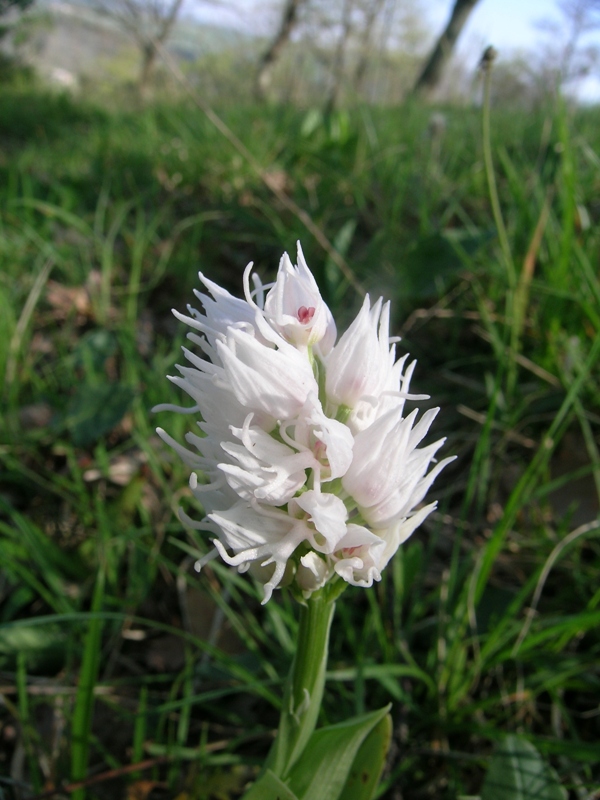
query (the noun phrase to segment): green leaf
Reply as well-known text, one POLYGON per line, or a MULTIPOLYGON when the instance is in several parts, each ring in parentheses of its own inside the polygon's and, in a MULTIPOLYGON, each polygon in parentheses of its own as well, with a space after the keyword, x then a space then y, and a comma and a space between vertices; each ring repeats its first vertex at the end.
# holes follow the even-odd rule
POLYGON ((312 735, 299 759, 290 774, 289 783, 299 800, 337 800, 345 797, 343 790, 350 776, 357 754, 363 743, 376 726, 388 715, 389 705, 382 709, 335 725, 319 729, 312 735))
MULTIPOLYGON (((333 302, 340 303, 348 284, 347 279, 341 274, 338 266, 329 255, 324 268, 324 276, 327 292, 333 302)), ((356 217, 346 221, 336 235, 333 242, 335 250, 341 255, 345 257, 353 238, 357 222, 356 217)))
POLYGON ((65 422, 66 427, 70 430, 73 442, 78 447, 86 447, 92 444, 118 424, 126 413, 135 395, 132 387, 111 383, 99 384, 85 383, 79 385, 70 401, 65 422))
POLYGON ((546 764, 534 746, 526 740, 514 735, 509 735, 498 747, 492 760, 482 788, 482 800, 566 800, 568 792, 561 786, 555 771, 546 764))
POLYGON ((46 627, 34 628, 16 626, 12 628, 0 630, 0 669, 7 670, 15 670, 18 656, 23 656, 28 672, 36 673, 45 671, 53 673, 59 670, 64 664, 67 641, 67 633, 63 627, 54 624, 46 627))
POLYGON ((372 800, 378 785, 390 744, 392 731, 392 722, 389 713, 374 727, 362 743, 354 760, 348 779, 340 796, 344 800, 372 800))
POLYGON ((306 138, 310 137, 312 133, 322 126, 323 122, 323 114, 319 109, 313 108, 308 111, 302 123, 300 131, 301 135, 306 138))
POLYGON ((243 796, 242 800, 298 800, 297 796, 270 770, 267 770, 252 786, 247 793, 243 796))
MULTIPOLYGON (((76 783, 85 779, 87 771, 90 745, 90 737, 95 699, 94 692, 100 668, 103 624, 103 618, 91 616, 88 629, 84 640, 84 648, 78 683, 71 728, 71 780, 76 783)), ((101 568, 98 574, 91 607, 92 614, 99 611, 103 605, 105 586, 105 575, 101 568)), ((86 793, 85 786, 75 789, 72 795, 73 800, 85 800, 86 793)))
POLYGON ((106 361, 110 356, 114 355, 117 349, 117 339, 113 333, 103 328, 99 328, 88 332, 81 337, 76 344, 73 351, 73 360, 74 366, 86 368, 89 373, 101 373, 104 367, 106 361))
POLYGON ((440 233, 434 233, 415 240, 412 246, 404 256, 402 264, 402 277, 404 289, 412 298, 421 299, 436 296, 459 271, 464 268, 464 263, 447 237, 440 233))

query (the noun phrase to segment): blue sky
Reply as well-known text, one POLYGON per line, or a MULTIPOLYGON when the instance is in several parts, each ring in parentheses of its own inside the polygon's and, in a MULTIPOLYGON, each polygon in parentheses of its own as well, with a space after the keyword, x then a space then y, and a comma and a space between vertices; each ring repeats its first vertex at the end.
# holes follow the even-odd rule
MULTIPOLYGON (((544 20, 552 20, 560 22, 563 18, 558 10, 556 0, 479 0, 461 36, 461 48, 467 58, 474 57, 476 61, 479 48, 474 47, 475 43, 484 45, 491 44, 498 49, 500 56, 516 50, 533 50, 537 42, 548 41, 548 35, 541 30, 539 23, 544 20)), ((578 84, 575 94, 585 101, 600 101, 600 73, 578 84)), ((443 25, 449 13, 451 3, 446 0, 429 0, 429 7, 439 25, 443 25)), ((594 43, 600 46, 600 29, 586 37, 586 43, 594 43)))
MULTIPOLYGON (((476 32, 499 49, 506 48, 530 47, 541 34, 535 25, 539 20, 550 17, 557 18, 556 3, 552 0, 480 0, 473 11, 463 34, 464 40, 476 32)), ((430 0, 425 4, 430 7, 432 15, 441 26, 449 14, 452 3, 447 0, 430 0)))

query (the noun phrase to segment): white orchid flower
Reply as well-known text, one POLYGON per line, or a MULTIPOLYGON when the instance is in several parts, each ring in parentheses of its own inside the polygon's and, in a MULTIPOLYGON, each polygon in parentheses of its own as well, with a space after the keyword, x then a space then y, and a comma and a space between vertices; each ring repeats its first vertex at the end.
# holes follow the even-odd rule
POLYGON ((408 394, 415 363, 408 364, 406 355, 396 360, 396 344, 389 334, 389 303, 365 301, 354 321, 336 344, 336 325, 298 246, 297 267, 284 254, 274 283, 264 287, 248 266, 244 275, 245 299, 239 299, 201 275, 207 293, 195 293, 203 309, 188 308, 189 315, 174 314, 192 328, 184 353, 187 363, 171 381, 189 395, 194 404, 187 409, 167 403, 156 408, 198 415, 197 428, 186 435, 186 448, 159 428, 159 434, 191 468, 190 489, 206 513, 199 523, 182 514, 186 525, 213 532, 214 549, 197 562, 198 568, 216 556, 241 571, 249 570, 263 585, 265 603, 278 585, 289 584, 305 597, 334 580, 365 587, 376 581, 394 553, 435 508, 436 504, 420 505, 436 476, 453 458, 432 464, 445 439, 420 447, 438 411, 429 409, 417 422, 418 409, 404 416, 405 404, 424 396, 408 394))

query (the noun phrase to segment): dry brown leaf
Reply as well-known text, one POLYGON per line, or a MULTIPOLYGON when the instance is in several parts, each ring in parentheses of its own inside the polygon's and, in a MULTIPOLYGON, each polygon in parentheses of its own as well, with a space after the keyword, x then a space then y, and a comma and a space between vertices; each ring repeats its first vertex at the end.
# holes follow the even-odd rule
POLYGON ((146 800, 152 791, 156 788, 162 785, 162 783, 155 781, 146 779, 142 779, 134 782, 127 787, 127 794, 126 796, 127 800, 146 800))
POLYGON ((162 673, 167 672, 174 672, 180 670, 183 666, 185 662, 184 651, 184 646, 180 637, 170 634, 159 637, 148 642, 145 652, 145 661, 148 668, 154 671, 162 673))
POLYGON ((41 402, 23 406, 19 411, 19 420, 22 427, 27 430, 45 428, 50 422, 54 413, 51 407, 47 403, 41 402))
POLYGON ((55 350, 54 344, 50 338, 38 332, 34 334, 29 345, 29 351, 42 355, 49 355, 54 354, 55 350))
POLYGON ((269 188, 276 192, 289 192, 293 187, 293 182, 289 175, 283 170, 271 170, 265 173, 264 178, 265 182, 269 188))
POLYGON ((67 317, 74 311, 78 314, 86 317, 90 316, 91 310, 90 298, 87 289, 83 286, 69 287, 65 286, 54 280, 48 280, 46 290, 46 300, 51 305, 55 312, 55 317, 63 319, 67 317))
POLYGON ((84 472, 83 477, 84 481, 89 482, 93 482, 102 478, 106 477, 113 483, 120 486, 127 486, 140 468, 147 460, 145 453, 138 449, 126 454, 121 454, 111 458, 107 475, 95 467, 91 467, 84 472))

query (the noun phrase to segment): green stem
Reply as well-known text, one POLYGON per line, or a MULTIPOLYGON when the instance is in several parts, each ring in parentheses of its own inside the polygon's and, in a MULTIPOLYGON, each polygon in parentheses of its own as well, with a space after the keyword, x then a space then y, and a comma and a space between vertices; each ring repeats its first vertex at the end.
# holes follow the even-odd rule
POLYGON ((329 633, 334 612, 337 593, 323 590, 313 594, 301 608, 296 652, 285 689, 278 733, 267 760, 265 767, 281 778, 285 778, 301 754, 316 725, 323 694, 328 653, 329 633))
POLYGON ((513 260, 509 241, 502 213, 495 176, 493 161, 491 141, 491 65, 487 66, 484 75, 484 95, 482 128, 483 126, 483 152, 485 169, 493 215, 506 267, 509 289, 514 289, 516 282, 516 272, 513 260))
POLYGON ((517 366, 516 357, 519 345, 518 339, 519 333, 518 323, 515 317, 515 290, 517 283, 517 275, 506 228, 502 214, 494 168, 491 141, 491 85, 492 61, 486 64, 484 71, 484 94, 482 128, 484 162, 490 200, 495 224, 505 264, 507 279, 507 288, 505 306, 505 315, 507 323, 510 327, 507 377, 506 382, 506 395, 510 399, 515 387, 517 366))

